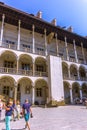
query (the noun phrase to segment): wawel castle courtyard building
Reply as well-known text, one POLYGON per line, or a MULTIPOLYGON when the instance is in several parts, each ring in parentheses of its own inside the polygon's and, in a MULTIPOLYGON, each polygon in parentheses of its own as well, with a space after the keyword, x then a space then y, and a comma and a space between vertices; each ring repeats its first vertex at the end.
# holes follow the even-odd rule
POLYGON ((20 101, 22 104, 27 97, 32 104, 40 104, 38 105, 49 103, 53 101, 58 103, 62 102, 69 103, 73 103, 76 98, 82 99, 83 97, 87 97, 87 38, 74 33, 72 27, 65 29, 56 25, 56 19, 53 19, 51 23, 46 22, 42 17, 42 12, 40 11, 35 15, 26 13, 8 6, 0 1, 0 95, 4 96, 7 98, 9 97, 20 101))

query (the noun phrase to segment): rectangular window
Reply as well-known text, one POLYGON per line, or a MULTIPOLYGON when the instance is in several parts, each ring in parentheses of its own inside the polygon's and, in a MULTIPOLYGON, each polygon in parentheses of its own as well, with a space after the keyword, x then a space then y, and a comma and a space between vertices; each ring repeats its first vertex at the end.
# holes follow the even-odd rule
POLYGON ((36 71, 44 72, 44 67, 41 65, 37 65, 36 67, 36 71))
POLYGON ((14 63, 10 61, 4 61, 4 67, 11 68, 13 68, 13 65, 14 63))
POLYGON ((38 97, 42 97, 42 88, 36 88, 36 96, 38 97))
POLYGON ((4 86, 3 89, 3 94, 10 96, 9 95, 9 86, 4 86))
POLYGON ((25 70, 30 70, 30 64, 26 64, 22 63, 22 69, 25 70))

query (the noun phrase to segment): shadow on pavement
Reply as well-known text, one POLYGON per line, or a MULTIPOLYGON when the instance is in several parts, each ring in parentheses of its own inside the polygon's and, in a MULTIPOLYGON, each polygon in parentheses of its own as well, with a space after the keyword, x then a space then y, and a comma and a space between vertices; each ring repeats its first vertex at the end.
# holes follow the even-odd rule
POLYGON ((5 122, 4 118, 3 120, 0 120, 0 123, 5 122))

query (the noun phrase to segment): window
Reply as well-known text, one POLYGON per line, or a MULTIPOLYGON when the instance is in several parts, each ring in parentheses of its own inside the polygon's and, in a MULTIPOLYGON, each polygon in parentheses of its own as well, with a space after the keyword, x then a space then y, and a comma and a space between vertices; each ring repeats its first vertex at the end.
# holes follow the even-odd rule
POLYGON ((42 97, 42 88, 36 88, 36 96, 38 97, 42 97))
POLYGON ((36 71, 44 72, 44 67, 41 65, 37 65, 36 67, 36 71))
POLYGON ((4 67, 11 68, 13 68, 13 62, 9 61, 4 61, 4 67))
POLYGON ((22 63, 22 69, 25 70, 30 70, 30 64, 26 64, 22 63))
POLYGON ((3 89, 3 94, 8 95, 9 95, 9 86, 4 86, 3 89))

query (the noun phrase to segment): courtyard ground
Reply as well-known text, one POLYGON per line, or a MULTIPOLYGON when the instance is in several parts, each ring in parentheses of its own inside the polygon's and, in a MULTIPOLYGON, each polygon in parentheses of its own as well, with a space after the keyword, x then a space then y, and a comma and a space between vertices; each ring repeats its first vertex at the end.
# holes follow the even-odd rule
MULTIPOLYGON (((38 107, 32 108, 34 117, 32 118, 30 118, 31 130, 87 130, 87 110, 85 106, 81 106, 81 105, 79 106, 72 105, 68 106, 62 106, 55 108, 57 107, 51 108, 44 108, 38 107)), ((20 119, 20 120, 13 122, 15 121, 11 121, 11 127, 12 129, 10 130, 23 130, 23 129, 25 125, 24 119, 20 119)), ((2 121, 0 123, 0 130, 5 130, 5 122, 3 121, 4 117, 4 110, 3 112, 2 121)))

